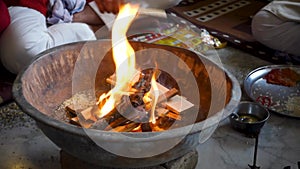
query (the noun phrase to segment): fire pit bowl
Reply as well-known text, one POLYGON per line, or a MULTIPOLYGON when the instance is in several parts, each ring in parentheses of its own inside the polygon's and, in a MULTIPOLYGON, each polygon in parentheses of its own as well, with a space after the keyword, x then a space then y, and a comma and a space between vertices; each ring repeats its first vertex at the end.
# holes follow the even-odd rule
MULTIPOLYGON (((171 68, 169 74, 179 75, 174 78, 179 86, 183 86, 180 93, 195 105, 191 111, 196 109, 196 116, 190 116, 192 123, 185 126, 176 127, 160 132, 114 132, 91 129, 86 129, 71 124, 65 121, 65 111, 57 111, 63 102, 77 92, 83 90, 87 90, 86 85, 103 90, 112 86, 105 84, 105 78, 109 77, 114 71, 114 66, 111 56, 111 42, 107 40, 99 40, 97 41, 81 42, 60 46, 46 51, 41 54, 25 69, 18 75, 13 87, 13 94, 16 101, 23 111, 32 117, 45 135, 64 151, 79 159, 101 166, 123 168, 128 168, 152 166, 164 163, 182 156, 197 147, 201 141, 205 141, 212 133, 220 121, 228 117, 240 101, 241 94, 240 85, 232 75, 221 67, 206 58, 186 49, 174 47, 137 42, 130 42, 136 52, 136 59, 146 65, 151 61, 151 55, 156 61, 168 63, 171 68), (181 78, 178 72, 186 72, 180 61, 186 64, 194 78, 193 82, 188 82, 186 74, 181 78), (169 58, 178 58, 177 64, 169 58), (195 81, 196 89, 190 86, 195 81), (102 52, 105 56, 101 58, 102 52)), ((174 82, 166 79, 160 82, 167 87, 174 82)))

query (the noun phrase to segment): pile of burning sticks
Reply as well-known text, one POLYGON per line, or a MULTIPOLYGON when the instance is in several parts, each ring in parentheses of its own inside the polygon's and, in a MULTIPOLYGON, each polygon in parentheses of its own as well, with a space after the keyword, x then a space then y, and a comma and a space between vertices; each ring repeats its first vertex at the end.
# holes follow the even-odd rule
MULTIPOLYGON (((106 115, 100 118, 96 115, 101 104, 96 105, 75 111, 75 105, 69 105, 65 107, 66 115, 69 119, 69 123, 86 128, 98 129, 106 131, 127 132, 140 132, 163 131, 169 129, 175 121, 179 121, 183 120, 183 117, 194 105, 185 98, 179 94, 178 89, 174 88, 169 89, 156 81, 156 84, 159 95, 154 108, 155 120, 151 120, 151 111, 153 106, 149 100, 145 96, 152 89, 151 80, 154 70, 141 73, 140 74, 131 88, 129 95, 123 95, 119 104, 111 111, 106 115)), ((115 84, 115 74, 106 79, 106 82, 114 86, 115 84)))

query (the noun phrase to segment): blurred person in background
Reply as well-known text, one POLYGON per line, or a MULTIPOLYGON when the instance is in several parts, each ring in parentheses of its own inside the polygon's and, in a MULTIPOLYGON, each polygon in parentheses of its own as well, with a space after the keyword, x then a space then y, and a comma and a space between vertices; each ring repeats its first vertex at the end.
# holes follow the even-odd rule
POLYGON ((274 0, 264 7, 253 17, 252 24, 252 33, 256 40, 265 45, 273 49, 291 54, 296 56, 300 56, 300 0, 274 0))
MULTIPOLYGON (((11 72, 16 74, 34 59, 36 55, 48 49, 61 45, 74 42, 92 40, 96 39, 94 31, 104 25, 103 21, 98 16, 91 8, 88 4, 91 0, 11 0, 1 0, 1 20, 0 55, 1 61, 5 68, 11 72)), ((124 2, 121 0, 95 0, 101 12, 117 13, 120 5, 124 2)))

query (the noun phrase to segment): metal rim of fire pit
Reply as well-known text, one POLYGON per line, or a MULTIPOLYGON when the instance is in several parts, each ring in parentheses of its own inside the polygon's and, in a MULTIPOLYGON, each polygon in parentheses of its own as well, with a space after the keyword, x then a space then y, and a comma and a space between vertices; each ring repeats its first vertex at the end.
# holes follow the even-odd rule
MULTIPOLYGON (((141 139, 138 141, 144 142, 155 141, 163 139, 167 139, 186 136, 186 131, 190 129, 189 135, 196 133, 202 130, 204 125, 206 125, 206 128, 217 124, 222 120, 229 116, 240 101, 241 97, 241 90, 240 85, 236 78, 229 72, 221 66, 214 63, 213 64, 218 66, 229 77, 232 82, 231 98, 223 110, 216 113, 216 116, 210 117, 200 122, 190 125, 178 128, 167 130, 160 132, 141 132, 137 133, 129 132, 123 132, 126 136, 133 137, 138 135, 138 138, 144 138, 146 139, 141 139), (163 137, 158 136, 162 132, 164 133, 163 137), (213 123, 207 124, 208 121, 213 123)), ((86 136, 86 132, 80 127, 63 122, 50 117, 42 113, 30 104, 25 98, 23 94, 22 83, 23 83, 22 76, 26 72, 30 65, 29 65, 21 71, 17 76, 14 82, 13 89, 13 96, 16 102, 23 111, 34 119, 34 120, 47 125, 63 131, 72 133, 81 136, 86 136)), ((119 141, 119 133, 117 132, 96 130, 97 129, 86 129, 89 131, 89 135, 92 134, 92 135, 100 138, 104 141, 119 141)), ((63 45, 49 49, 37 55, 34 62, 40 59, 47 54, 48 55, 55 52, 63 47, 69 46, 80 43, 86 43, 84 42, 77 42, 63 45)), ((134 142, 134 140, 129 139, 128 142, 134 142)), ((204 58, 210 62, 213 62, 205 57, 204 58)), ((178 48, 177 46, 173 48, 178 48)), ((187 50, 186 48, 182 50, 187 50)))

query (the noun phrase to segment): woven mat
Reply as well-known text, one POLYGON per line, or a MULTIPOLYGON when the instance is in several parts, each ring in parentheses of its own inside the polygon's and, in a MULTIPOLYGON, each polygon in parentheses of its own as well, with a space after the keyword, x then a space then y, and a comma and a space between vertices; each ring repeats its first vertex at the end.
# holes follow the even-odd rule
POLYGON ((268 1, 258 0, 184 0, 177 6, 169 9, 169 12, 174 13, 178 16, 182 17, 199 27, 207 29, 212 35, 220 39, 225 40, 235 47, 245 51, 263 59, 275 63, 279 63, 300 64, 300 60, 296 57, 289 55, 289 54, 271 49, 261 44, 254 39, 251 33, 251 18, 264 6, 268 4, 268 1))

